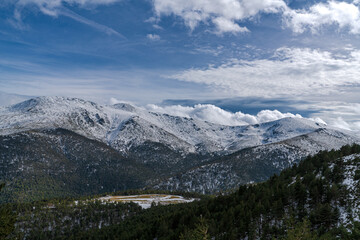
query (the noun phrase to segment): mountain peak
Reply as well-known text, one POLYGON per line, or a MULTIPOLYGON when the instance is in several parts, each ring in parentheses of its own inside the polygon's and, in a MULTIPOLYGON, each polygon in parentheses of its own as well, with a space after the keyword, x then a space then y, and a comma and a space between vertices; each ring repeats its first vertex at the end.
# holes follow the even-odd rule
POLYGON ((277 142, 316 131, 321 128, 326 128, 326 125, 303 118, 285 118, 269 122, 245 126, 227 126, 189 118, 177 117, 161 113, 154 113, 127 103, 120 103, 110 106, 104 106, 77 98, 59 97, 38 97, 0 110, 0 134, 9 134, 34 129, 56 128, 61 127, 75 132, 92 139, 96 139, 112 145, 116 144, 121 149, 127 149, 127 145, 135 143, 140 145, 147 141, 160 142, 170 146, 177 146, 182 150, 184 143, 188 147, 199 149, 199 151, 208 153, 223 152, 230 153, 244 148, 277 142), (135 120, 136 124, 125 125, 130 118, 135 120))
POLYGON ((61 107, 68 107, 73 108, 82 106, 85 107, 85 105, 96 107, 97 105, 96 103, 78 98, 61 97, 55 96, 53 97, 44 96, 40 97, 32 98, 23 102, 10 106, 9 108, 14 111, 18 111, 35 112, 42 110, 49 110, 53 108, 60 110, 61 110, 61 107))
POLYGON ((136 107, 134 105, 127 103, 117 103, 111 106, 113 107, 113 108, 122 110, 130 112, 136 112, 136 107))
POLYGON ((327 125, 323 123, 317 122, 311 119, 296 117, 285 117, 287 118, 282 118, 274 121, 266 122, 259 125, 261 125, 265 127, 268 126, 273 127, 275 126, 288 129, 293 128, 293 129, 302 128, 311 128, 315 129, 319 128, 323 128, 327 127, 327 125))

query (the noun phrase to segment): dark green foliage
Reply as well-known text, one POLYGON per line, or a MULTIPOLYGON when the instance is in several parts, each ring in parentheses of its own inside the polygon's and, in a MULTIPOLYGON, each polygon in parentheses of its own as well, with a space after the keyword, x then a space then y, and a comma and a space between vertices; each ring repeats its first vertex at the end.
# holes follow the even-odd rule
POLYGON ((209 240, 210 238, 208 232, 209 231, 209 227, 208 225, 202 217, 203 216, 201 216, 198 223, 195 228, 196 229, 188 230, 187 228, 183 234, 182 232, 179 239, 182 240, 209 240))
POLYGON ((68 196, 78 196, 94 194, 145 187, 145 181, 155 176, 151 170, 132 160, 124 157, 110 147, 103 143, 89 139, 67 130, 61 129, 37 131, 16 134, 9 136, 0 136, 0 150, 2 163, 0 166, 0 180, 8 182, 7 188, 0 195, 0 202, 18 202, 33 201, 68 196))
POLYGON ((286 232, 287 232, 285 237, 281 238, 283 240, 317 240, 318 236, 311 230, 311 226, 310 222, 306 219, 305 218, 302 222, 298 222, 296 225, 293 217, 291 220, 290 218, 286 224, 286 232))
MULTIPOLYGON (((14 224, 16 220, 14 213, 7 203, 2 205, 0 205, 0 239, 5 239, 9 234, 13 232, 14 228, 14 224)), ((2 190, 5 185, 6 184, 0 184, 0 191, 2 190)))
POLYGON ((131 203, 127 204, 119 203, 101 203, 101 202, 88 199, 75 202, 74 200, 69 199, 67 200, 54 200, 45 202, 41 202, 17 204, 12 204, 12 208, 17 211, 18 215, 17 224, 17 231, 10 236, 17 239, 65 239, 80 234, 84 231, 91 229, 98 229, 107 226, 116 224, 122 221, 126 218, 140 212, 141 208, 137 204, 131 203))
POLYGON ((236 192, 231 194, 212 198, 206 198, 192 203, 167 206, 158 206, 143 210, 123 206, 118 211, 116 206, 94 203, 77 206, 70 206, 69 202, 57 205, 56 208, 32 207, 36 203, 22 204, 17 205, 19 215, 26 215, 26 219, 17 221, 27 227, 28 239, 119 239, 123 240, 144 239, 174 240, 181 239, 209 239, 224 240, 247 239, 347 239, 359 239, 360 233, 360 222, 350 221, 343 226, 340 217, 340 209, 352 209, 353 202, 350 198, 349 192, 342 183, 347 166, 360 166, 358 159, 347 162, 342 161, 341 157, 355 153, 360 153, 360 147, 356 145, 345 147, 338 151, 321 152, 313 157, 308 157, 297 165, 273 176, 266 182, 241 186, 236 192), (127 213, 125 218, 110 222, 99 229, 99 224, 117 212, 127 213), (63 219, 50 230, 47 228, 52 219, 63 219), (32 213, 38 222, 33 222, 32 213))
POLYGON ((199 239, 198 233, 200 216, 206 224, 207 233, 210 238, 229 240, 234 239, 334 239, 357 239, 358 229, 358 223, 354 222, 353 227, 347 230, 341 230, 339 208, 346 209, 349 205, 347 192, 342 190, 344 188, 341 181, 346 164, 339 158, 348 154, 359 153, 360 149, 356 146, 347 146, 338 151, 322 152, 313 157, 308 157, 297 166, 284 171, 278 176, 274 176, 264 183, 252 185, 241 186, 237 192, 226 196, 221 196, 211 199, 206 199, 195 203, 153 208, 136 215, 117 225, 98 230, 92 230, 77 237, 85 239, 90 236, 102 235, 106 239, 117 239, 112 236, 122 236, 118 239, 179 239, 179 237, 191 239, 199 239))

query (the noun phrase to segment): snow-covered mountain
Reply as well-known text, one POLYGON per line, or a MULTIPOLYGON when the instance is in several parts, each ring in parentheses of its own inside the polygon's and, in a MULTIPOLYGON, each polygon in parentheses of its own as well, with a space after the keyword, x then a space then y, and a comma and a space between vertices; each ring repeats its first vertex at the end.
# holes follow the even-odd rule
POLYGON ((337 149, 346 144, 358 143, 360 139, 349 132, 343 132, 305 118, 285 118, 270 122, 244 126, 225 126, 195 119, 151 112, 143 108, 124 103, 107 106, 75 98, 51 97, 39 97, 7 107, 0 108, 0 180, 23 184, 33 184, 32 178, 37 178, 38 183, 49 181, 60 191, 65 186, 80 186, 66 192, 74 195, 89 192, 94 193, 111 190, 126 189, 130 187, 155 187, 163 189, 205 192, 213 192, 235 188, 241 184, 256 181, 262 181, 299 161, 307 155, 316 153, 321 150, 337 149), (97 175, 96 180, 87 187, 87 178, 97 175), (131 174, 125 175, 121 173, 125 169, 132 169, 131 174), (108 174, 104 173, 104 169, 111 169, 108 174), (70 177, 72 173, 77 173, 77 177, 70 177), (113 162, 118 167, 111 168, 113 162), (108 156, 105 162, 103 156, 108 156), (56 160, 56 165, 51 164, 56 160))
POLYGON ((339 149, 345 145, 359 142, 359 140, 353 137, 332 129, 320 128, 313 132, 302 135, 282 141, 243 149, 223 157, 218 157, 209 162, 166 179, 157 182, 151 187, 155 188, 176 191, 180 190, 185 191, 207 193, 213 193, 221 190, 225 191, 231 189, 235 189, 241 185, 256 182, 261 182, 266 180, 272 175, 292 166, 299 161, 309 155, 313 155, 321 151, 335 149, 339 149))
POLYGON ((36 98, 8 107, 0 108, 0 134, 5 135, 35 129, 64 128, 89 138, 101 141, 121 151, 127 151, 130 147, 140 145, 147 141, 161 143, 175 150, 187 153, 201 152, 206 153, 230 153, 245 148, 282 141, 301 135, 313 132, 320 128, 326 128, 323 124, 300 118, 286 118, 271 122, 261 124, 245 126, 225 126, 188 118, 150 112, 144 109, 127 104, 118 104, 111 106, 105 106, 75 98, 51 97, 36 98))

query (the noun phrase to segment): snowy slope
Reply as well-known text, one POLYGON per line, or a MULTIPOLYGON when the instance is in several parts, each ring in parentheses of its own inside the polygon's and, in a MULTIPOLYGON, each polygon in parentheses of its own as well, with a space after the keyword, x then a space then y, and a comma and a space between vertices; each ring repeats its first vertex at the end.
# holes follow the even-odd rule
POLYGON ((350 202, 349 203, 350 207, 346 208, 348 209, 342 208, 340 210, 340 214, 341 212, 340 218, 343 224, 348 225, 353 218, 356 221, 360 221, 360 154, 354 154, 349 156, 344 157, 343 160, 345 164, 344 179, 342 184, 345 186, 348 193, 350 202))
POLYGON ((243 184, 265 181, 272 175, 292 166, 299 161, 309 155, 313 155, 323 150, 339 149, 343 146, 347 144, 359 143, 359 139, 355 138, 332 129, 325 129, 321 128, 313 132, 282 141, 258 146, 241 150, 232 154, 218 158, 213 161, 187 171, 154 184, 153 188, 163 189, 173 191, 183 191, 207 193, 214 193, 220 190, 224 190, 234 189, 243 184))
POLYGON ((246 126, 225 126, 192 119, 151 112, 144 109, 127 104, 118 104, 111 106, 105 106, 75 98, 51 97, 39 97, 8 107, 0 108, 0 135, 5 135, 35 129, 62 128, 70 130, 89 138, 101 141, 120 151, 126 151, 133 146, 138 146, 147 141, 161 143, 175 150, 187 153, 199 152, 224 154, 234 152, 244 148, 262 145, 281 141, 312 132, 327 126, 306 119, 298 118, 286 118, 271 122, 246 126))

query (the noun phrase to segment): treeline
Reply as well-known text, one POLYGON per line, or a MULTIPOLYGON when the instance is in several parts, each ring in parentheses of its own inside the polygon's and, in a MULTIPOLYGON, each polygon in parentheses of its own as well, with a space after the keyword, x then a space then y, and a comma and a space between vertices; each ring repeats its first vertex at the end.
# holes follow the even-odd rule
POLYGON ((65 239, 91 229, 97 229, 119 223, 125 219, 141 212, 142 210, 140 206, 134 203, 108 203, 92 200, 71 201, 67 200, 59 200, 61 201, 39 202, 20 204, 7 204, 13 214, 16 214, 16 226, 13 232, 7 236, 10 239, 65 239))
MULTIPOLYGON (((93 228, 98 229, 117 224, 127 218, 131 217, 144 211, 139 205, 134 203, 106 202, 102 202, 96 199, 103 196, 108 195, 114 196, 119 195, 162 194, 169 194, 171 193, 158 190, 127 190, 110 193, 107 193, 77 198, 70 197, 30 202, 11 203, 3 204, 1 209, 6 212, 7 228, 3 228, 3 222, 0 222, 0 240, 8 236, 8 239, 65 239, 73 237, 93 228), (16 227, 13 227, 16 219, 16 227)), ((175 194, 190 198, 206 199, 210 197, 196 193, 172 192, 175 194)), ((0 218, 1 220, 6 218, 0 218)))
MULTIPOLYGON (((360 145, 345 146, 338 151, 324 151, 312 157, 308 157, 293 167, 273 176, 266 182, 241 186, 237 191, 231 194, 212 198, 208 197, 196 202, 185 204, 153 207, 144 211, 134 204, 102 204, 98 202, 91 201, 75 204, 73 199, 10 205, 17 218, 16 229, 9 237, 32 239, 119 239, 123 240, 146 239, 170 240, 175 239, 189 240, 206 239, 226 240, 241 239, 360 239, 360 223, 355 219, 359 219, 360 191, 359 181, 360 177, 360 159, 356 157, 344 160, 343 157, 360 152, 360 145), (351 189, 347 188, 346 182, 352 183, 351 189)), ((129 191, 128 195, 140 193, 129 191)))

